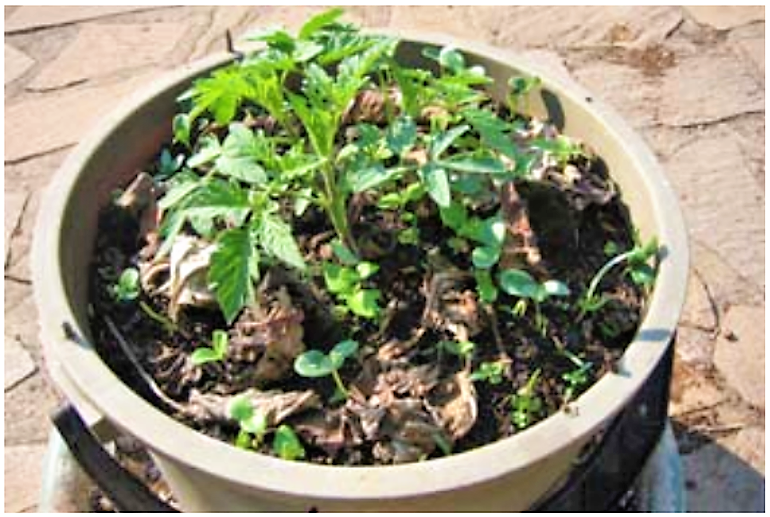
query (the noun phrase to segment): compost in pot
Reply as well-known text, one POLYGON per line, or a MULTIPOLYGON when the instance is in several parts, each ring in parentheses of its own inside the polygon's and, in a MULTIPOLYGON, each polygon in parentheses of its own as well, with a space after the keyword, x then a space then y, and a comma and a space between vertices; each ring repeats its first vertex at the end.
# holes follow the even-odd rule
POLYGON ((266 47, 196 80, 179 100, 179 114, 173 119, 173 140, 102 210, 91 271, 92 334, 101 355, 124 380, 176 418, 202 432, 241 447, 287 459, 346 465, 407 463, 460 452, 512 435, 563 409, 612 367, 636 332, 655 277, 656 241, 640 242, 616 186, 590 147, 527 115, 527 98, 538 90, 538 78, 511 77, 506 99, 493 99, 486 91, 492 81, 481 67, 468 65, 458 49, 427 47, 422 51, 431 69, 407 67, 396 60, 396 39, 364 33, 339 21, 341 10, 332 10, 308 20, 296 37, 277 29, 255 35, 266 47))

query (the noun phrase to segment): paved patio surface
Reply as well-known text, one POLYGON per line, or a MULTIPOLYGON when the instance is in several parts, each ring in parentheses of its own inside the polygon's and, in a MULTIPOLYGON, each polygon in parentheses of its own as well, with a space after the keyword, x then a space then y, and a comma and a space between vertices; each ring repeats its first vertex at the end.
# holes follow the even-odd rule
MULTIPOLYGON (((680 199, 689 227, 693 262, 687 304, 680 325, 671 410, 685 467, 690 510, 764 511, 765 313, 765 15, 763 7, 377 7, 348 7, 348 19, 373 27, 401 27, 443 32, 513 50, 528 51, 574 79, 618 110, 643 136, 660 159, 680 199)), ((49 430, 48 412, 60 401, 47 375, 37 331, 29 264, 32 231, 42 191, 74 145, 111 108, 112 102, 170 69, 224 48, 224 30, 240 35, 252 27, 279 24, 295 27, 316 7, 23 7, 5 7, 5 341, 5 512, 34 511, 38 502, 42 459, 49 430)))

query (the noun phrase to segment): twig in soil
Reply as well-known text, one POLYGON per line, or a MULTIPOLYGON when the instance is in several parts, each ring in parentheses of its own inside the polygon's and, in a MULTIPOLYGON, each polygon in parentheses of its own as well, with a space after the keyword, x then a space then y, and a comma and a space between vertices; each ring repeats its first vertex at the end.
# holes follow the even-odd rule
POLYGON ((513 364, 513 360, 510 355, 506 352, 502 338, 499 331, 498 321, 494 307, 485 303, 483 306, 489 320, 491 329, 501 360, 511 365, 513 364))
POLYGON ((145 384, 153 393, 157 397, 164 403, 176 411, 184 414, 187 410, 182 405, 165 394, 155 382, 151 375, 147 373, 134 353, 131 346, 119 331, 117 326, 108 316, 104 315, 103 317, 106 324, 125 356, 131 363, 135 370, 140 376, 145 384))

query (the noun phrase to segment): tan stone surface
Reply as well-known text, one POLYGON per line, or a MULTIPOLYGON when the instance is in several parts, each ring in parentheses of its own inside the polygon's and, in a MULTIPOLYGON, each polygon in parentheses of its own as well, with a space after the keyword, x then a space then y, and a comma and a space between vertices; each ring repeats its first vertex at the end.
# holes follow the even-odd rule
POLYGON ((765 401, 765 357, 764 308, 738 305, 729 308, 722 326, 723 331, 717 341, 714 357, 715 365, 725 378, 727 382, 741 394, 745 400, 753 405, 764 409, 765 401))
POLYGON ((28 193, 24 191, 11 191, 5 193, 4 200, 4 254, 5 260, 7 260, 11 244, 13 233, 17 228, 28 198, 28 193))
POLYGON ((72 23, 134 11, 145 10, 153 7, 143 6, 21 6, 12 13, 5 21, 5 34, 72 23))
POLYGON ((77 37, 61 54, 54 62, 44 68, 26 88, 33 90, 41 90, 52 89, 101 77, 121 70, 141 67, 154 64, 163 63, 166 56, 186 34, 186 26, 174 23, 154 23, 152 24, 102 24, 85 26, 78 33, 77 37))
POLYGON ((6 446, 4 450, 4 475, 5 479, 4 508, 5 512, 15 513, 25 511, 34 511, 39 501, 43 469, 43 461, 46 449, 45 444, 28 445, 6 446))
POLYGON ((745 113, 764 111, 764 86, 756 80, 751 68, 745 61, 736 60, 732 53, 714 51, 682 58, 678 65, 667 71, 656 99, 659 105, 656 109, 658 120, 664 124, 678 126, 691 126, 725 119, 745 113))
POLYGON ((149 76, 144 76, 108 86, 78 90, 38 99, 33 99, 10 105, 6 108, 5 115, 6 128, 5 137, 5 162, 15 161, 62 148, 74 144, 106 114, 114 108, 117 100, 149 82, 149 76), (41 130, 41 121, 45 121, 45 131, 41 130))
POLYGON ((4 442, 6 448, 13 445, 25 445, 47 440, 51 429, 50 414, 61 402, 52 390, 44 373, 39 369, 37 372, 4 394, 4 426, 4 442))
POLYGON ((716 29, 722 30, 734 28, 743 25, 759 21, 763 21, 765 17, 765 11, 764 6, 686 6, 685 8, 691 17, 699 23, 711 26, 716 29))
POLYGON ((20 77, 30 69, 34 64, 34 60, 21 51, 9 44, 6 44, 4 50, 4 83, 7 84, 15 80, 20 77))
POLYGON ((759 286, 764 286, 764 249, 765 245, 764 202, 763 188, 756 181, 735 138, 727 132, 710 134, 685 144, 671 156, 665 158, 663 162, 684 209, 690 235, 719 253, 722 258, 743 276, 759 286))
POLYGON ((19 343, 16 339, 9 337, 6 333, 4 341, 4 391, 8 390, 31 375, 35 372, 36 367, 29 354, 19 343))
POLYGON ((738 56, 746 58, 755 66, 757 73, 757 78, 764 83, 765 73, 765 28, 764 23, 739 28, 730 32, 728 39, 731 45, 737 52, 738 56))

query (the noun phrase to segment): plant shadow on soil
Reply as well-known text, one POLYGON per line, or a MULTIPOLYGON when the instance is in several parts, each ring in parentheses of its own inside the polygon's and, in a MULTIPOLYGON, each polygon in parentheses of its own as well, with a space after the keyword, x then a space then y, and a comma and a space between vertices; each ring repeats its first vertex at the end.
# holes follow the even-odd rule
POLYGON ((671 421, 682 459, 684 480, 686 491, 687 512, 765 512, 765 478, 763 473, 714 440, 712 436, 697 431, 693 431, 676 421, 671 421))

